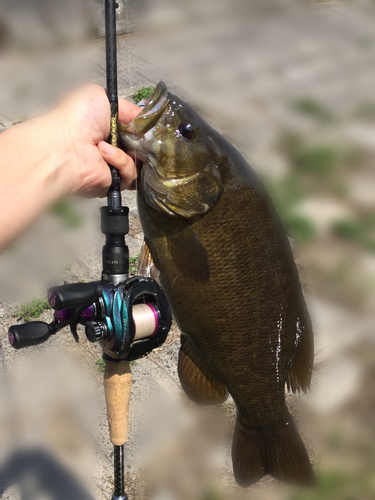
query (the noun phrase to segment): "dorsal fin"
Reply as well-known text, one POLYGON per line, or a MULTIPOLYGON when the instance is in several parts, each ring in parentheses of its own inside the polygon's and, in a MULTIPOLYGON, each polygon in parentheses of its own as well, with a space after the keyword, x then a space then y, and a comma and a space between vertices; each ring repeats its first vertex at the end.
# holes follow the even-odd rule
POLYGON ((294 393, 301 391, 301 390, 306 393, 310 387, 314 355, 314 342, 311 321, 305 305, 303 312, 297 319, 296 324, 296 341, 297 345, 296 349, 296 353, 287 369, 286 383, 288 390, 294 393))

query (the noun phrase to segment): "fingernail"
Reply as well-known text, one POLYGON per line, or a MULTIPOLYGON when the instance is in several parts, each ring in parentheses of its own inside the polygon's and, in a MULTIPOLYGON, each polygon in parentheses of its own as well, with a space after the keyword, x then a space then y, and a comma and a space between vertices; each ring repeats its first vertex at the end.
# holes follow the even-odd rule
POLYGON ((103 141, 103 142, 100 143, 100 148, 101 152, 108 156, 115 156, 117 152, 117 148, 116 148, 110 144, 107 144, 109 143, 103 141))

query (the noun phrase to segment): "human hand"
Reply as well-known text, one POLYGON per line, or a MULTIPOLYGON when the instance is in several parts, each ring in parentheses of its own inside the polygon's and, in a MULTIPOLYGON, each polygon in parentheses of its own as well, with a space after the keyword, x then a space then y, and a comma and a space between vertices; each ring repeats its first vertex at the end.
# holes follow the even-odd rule
MULTIPOLYGON (((105 90, 98 85, 90 84, 78 90, 67 97, 52 113, 56 121, 60 126, 66 153, 70 159, 70 168, 66 169, 66 180, 69 187, 69 194, 75 194, 80 196, 89 197, 105 196, 111 183, 111 174, 107 162, 119 170, 121 178, 121 189, 126 189, 132 185, 137 176, 137 170, 133 159, 123 151, 105 142, 110 132, 110 105, 105 90)), ((128 123, 142 110, 126 100, 119 98, 119 122, 128 123)))
MULTIPOLYGON (((0 134, 0 172, 1 176, 0 191, 1 208, 0 213, 0 223, 2 230, 0 237, 0 249, 5 248, 34 223, 37 218, 59 199, 74 194, 88 197, 105 196, 111 183, 111 174, 106 160, 119 170, 123 189, 129 187, 135 180, 137 173, 133 159, 117 148, 113 148, 104 142, 110 134, 110 106, 104 89, 97 85, 89 85, 69 95, 53 112, 14 126, 0 134)), ((120 98, 119 103, 119 120, 125 123, 129 122, 140 112, 140 108, 120 98)))

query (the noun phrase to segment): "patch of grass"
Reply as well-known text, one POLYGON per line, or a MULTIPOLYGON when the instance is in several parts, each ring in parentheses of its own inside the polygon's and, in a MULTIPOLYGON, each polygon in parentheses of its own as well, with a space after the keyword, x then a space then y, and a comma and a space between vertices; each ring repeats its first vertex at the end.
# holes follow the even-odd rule
POLYGON ((294 174, 288 174, 283 178, 275 182, 264 179, 265 184, 273 199, 277 210, 281 217, 301 201, 307 197, 310 193, 303 183, 300 177, 294 174))
POLYGON ((371 473, 365 471, 361 474, 347 474, 337 471, 321 471, 317 477, 317 483, 315 487, 295 492, 291 495, 290 500, 338 500, 361 499, 368 499, 373 498, 373 490, 371 473))
POLYGON ((151 86, 149 87, 143 87, 137 91, 132 95, 132 97, 135 101, 138 104, 141 100, 146 98, 150 96, 154 93, 155 89, 155 87, 151 86))
POLYGON ((303 97, 296 100, 292 103, 292 107, 297 111, 302 114, 313 117, 322 121, 331 121, 333 118, 333 114, 320 103, 314 99, 310 97, 303 97))
POLYGON ((301 180, 299 175, 292 174, 287 176, 283 179, 275 183, 265 183, 273 199, 278 212, 285 228, 289 235, 295 239, 298 243, 305 244, 313 241, 317 233, 314 223, 306 217, 296 213, 295 207, 302 201, 309 196, 310 190, 301 180))
POLYGON ((129 270, 132 275, 136 275, 139 261, 140 254, 139 254, 135 257, 130 257, 129 260, 129 270))
POLYGON ((303 285, 307 285, 307 282, 305 278, 299 274, 299 280, 302 286, 303 285))
POLYGON ((316 229, 312 221, 307 218, 303 216, 295 215, 289 215, 285 216, 283 220, 287 230, 293 238, 294 238, 300 243, 305 244, 313 241, 316 235, 316 229))
POLYGON ((316 144, 310 144, 298 133, 284 129, 276 143, 276 149, 284 156, 291 168, 291 172, 282 179, 268 186, 275 200, 276 205, 281 214, 306 197, 324 191, 329 191, 334 197, 346 198, 349 191, 346 174, 364 166, 366 159, 363 150, 350 144, 333 144, 325 142, 316 144))
POLYGON ((375 239, 374 235, 375 223, 373 216, 369 215, 360 221, 345 219, 338 220, 333 223, 331 227, 332 233, 343 239, 358 243, 369 252, 375 253, 375 239))
POLYGON ((136 364, 136 360, 132 360, 134 361, 130 361, 130 366, 132 366, 136 364))
POLYGON ((334 145, 325 143, 313 145, 307 144, 305 139, 297 133, 290 131, 283 131, 276 144, 276 148, 287 157, 291 165, 295 171, 295 173, 320 180, 326 180, 331 174, 335 173, 338 166, 348 167, 357 166, 362 158, 358 150, 345 146, 339 148, 334 145))
POLYGON ((362 225, 357 222, 350 220, 343 219, 336 221, 332 224, 332 230, 336 235, 345 239, 358 240, 362 239, 365 233, 365 229, 362 225))
POLYGON ((99 372, 104 372, 105 370, 105 361, 101 358, 97 360, 95 364, 97 367, 99 372))
POLYGON ((230 416, 234 415, 236 411, 236 407, 234 403, 230 402, 225 402, 220 405, 220 409, 224 411, 230 416))
POLYGON ((334 148, 327 145, 317 145, 319 146, 302 147, 297 151, 293 158, 295 167, 299 170, 319 178, 326 178, 331 174, 337 165, 339 160, 337 151, 334 148))
POLYGON ((31 302, 23 304, 20 309, 14 312, 13 317, 15 317, 19 320, 22 320, 26 322, 30 321, 31 319, 35 319, 39 318, 42 313, 46 310, 50 309, 50 307, 47 300, 43 299, 39 299, 35 298, 31 302))
POLYGON ((70 200, 65 198, 60 200, 53 205, 51 209, 51 213, 56 216, 60 218, 68 227, 75 228, 81 226, 83 222, 83 218, 81 214, 77 212, 77 211, 70 200))

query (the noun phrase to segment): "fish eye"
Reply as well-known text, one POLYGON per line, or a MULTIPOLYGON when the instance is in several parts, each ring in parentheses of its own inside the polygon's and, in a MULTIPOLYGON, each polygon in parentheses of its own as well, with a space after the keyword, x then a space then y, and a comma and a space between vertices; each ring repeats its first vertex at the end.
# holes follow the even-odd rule
POLYGON ((179 125, 179 131, 182 136, 190 140, 194 138, 195 134, 195 129, 193 125, 189 123, 183 123, 179 125))

